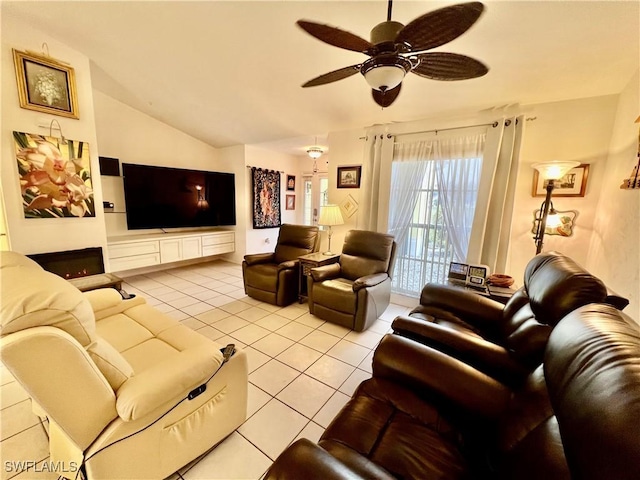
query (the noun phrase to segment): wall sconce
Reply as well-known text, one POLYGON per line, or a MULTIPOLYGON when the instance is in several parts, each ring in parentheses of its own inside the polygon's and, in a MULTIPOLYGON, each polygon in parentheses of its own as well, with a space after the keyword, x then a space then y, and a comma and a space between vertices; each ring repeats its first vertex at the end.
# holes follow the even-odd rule
POLYGON ((202 188, 204 188, 200 185, 196 185, 197 199, 197 208, 200 210, 205 210, 209 208, 209 206, 208 202, 204 197, 202 192, 202 188))
POLYGON ((571 169, 577 167, 581 163, 577 162, 565 161, 567 162, 543 162, 534 164, 531 166, 537 170, 545 182, 546 194, 545 199, 542 204, 539 211, 539 216, 534 212, 534 231, 535 235, 533 238, 536 245, 536 255, 542 251, 544 237, 547 232, 547 225, 549 213, 552 206, 551 200, 552 192, 555 186, 555 181, 560 179, 571 169))
POLYGON ((52 131, 54 128, 54 123, 58 125, 57 126, 56 129, 59 130, 61 139, 60 140, 60 144, 65 145, 69 144, 68 143, 64 136, 60 125, 56 118, 50 121, 49 136, 53 137, 52 131))
MULTIPOLYGON (((555 209, 551 201, 544 230, 544 235, 559 235, 565 237, 572 236, 575 223, 578 213, 576 210, 559 211, 555 209)), ((537 235, 539 231, 543 216, 542 205, 541 209, 533 211, 534 218, 532 232, 537 235)))
POLYGON ((328 251, 324 252, 324 255, 334 255, 331 251, 331 241, 332 231, 331 227, 335 225, 341 225, 345 223, 342 216, 341 211, 339 206, 334 204, 328 204, 320 207, 320 215, 319 219, 318 224, 324 226, 328 226, 328 251))

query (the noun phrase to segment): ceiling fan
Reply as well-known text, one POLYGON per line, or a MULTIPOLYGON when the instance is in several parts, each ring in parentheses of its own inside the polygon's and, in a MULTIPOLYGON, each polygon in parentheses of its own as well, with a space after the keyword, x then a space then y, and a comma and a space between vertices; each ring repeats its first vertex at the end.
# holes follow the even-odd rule
POLYGON ((345 49, 364 53, 371 57, 362 63, 342 68, 319 76, 305 83, 302 87, 312 87, 326 84, 346 78, 360 72, 372 88, 372 94, 376 103, 384 108, 390 106, 398 96, 406 73, 411 72, 419 76, 435 80, 462 80, 483 76, 488 72, 488 68, 478 60, 461 54, 441 52, 422 53, 445 44, 464 34, 477 20, 485 8, 481 2, 462 3, 438 9, 420 16, 406 25, 391 20, 392 0, 388 1, 387 20, 375 26, 371 31, 371 42, 339 28, 304 20, 298 20, 297 25, 314 37, 328 44, 345 49))

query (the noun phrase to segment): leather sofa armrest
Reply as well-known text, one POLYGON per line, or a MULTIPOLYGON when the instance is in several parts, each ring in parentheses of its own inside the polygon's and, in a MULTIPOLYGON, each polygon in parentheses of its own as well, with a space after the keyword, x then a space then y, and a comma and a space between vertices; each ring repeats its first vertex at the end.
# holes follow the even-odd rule
POLYGON ((465 363, 446 354, 401 336, 387 334, 375 350, 373 361, 373 376, 386 379, 402 385, 424 396, 440 398, 448 404, 454 404, 468 413, 490 419, 494 419, 503 411, 511 395, 511 390, 503 384, 465 363))
POLYGON ((479 369, 500 380, 510 383, 523 378, 528 372, 517 362, 511 357, 505 348, 479 337, 466 334, 437 324, 406 316, 398 316, 392 323, 393 332, 426 345, 433 347, 457 358, 479 369))
POLYGON ((179 356, 168 361, 161 362, 146 370, 127 379, 118 390, 116 396, 116 409, 120 417, 125 421, 135 421, 156 410, 160 413, 164 413, 160 409, 168 410, 187 396, 189 392, 209 379, 212 374, 217 371, 222 362, 222 354, 215 348, 208 345, 179 352, 179 356))
POLYGON ((275 252, 265 253, 245 255, 243 260, 249 265, 253 265, 263 263, 273 263, 275 256, 275 252))
POLYGON ((420 304, 426 306, 434 306, 451 312, 469 323, 474 324, 483 323, 481 324, 491 326, 501 321, 503 317, 504 305, 500 303, 473 292, 455 286, 429 283, 424 286, 421 293, 420 304))
POLYGON ((302 438, 291 445, 280 454, 264 476, 262 480, 277 480, 322 479, 332 479, 357 480, 366 478, 363 477, 323 449, 309 440, 302 438))
POLYGON ((297 260, 292 260, 283 262, 278 265, 278 271, 296 268, 299 264, 299 260, 295 259, 297 260))
POLYGON ((381 273, 373 274, 358 278, 353 284, 353 291, 356 292, 361 289, 371 287, 379 284, 385 281, 389 277, 387 273, 385 272, 381 273))
POLYGON ((339 277, 341 270, 341 266, 337 263, 326 265, 313 268, 310 271, 311 276, 315 282, 319 282, 330 279, 339 277))

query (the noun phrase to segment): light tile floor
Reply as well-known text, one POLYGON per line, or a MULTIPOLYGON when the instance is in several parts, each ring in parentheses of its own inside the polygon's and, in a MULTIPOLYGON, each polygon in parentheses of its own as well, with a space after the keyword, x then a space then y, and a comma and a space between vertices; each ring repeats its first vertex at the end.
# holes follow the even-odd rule
MULTIPOLYGON (((370 376, 373 350, 384 334, 390 331, 390 323, 397 315, 407 313, 411 308, 392 304, 367 331, 359 333, 321 320, 308 313, 307 304, 296 304, 281 308, 248 297, 244 294, 241 266, 223 261, 212 262, 124 278, 126 291, 142 296, 159 310, 223 345, 233 343, 247 351, 249 367, 248 418, 240 428, 215 448, 174 474, 171 479, 259 479, 276 457, 293 441, 303 437, 317 441, 334 416, 348 400, 359 383, 370 376)), ((1 480, 56 479, 57 473, 42 472, 43 468, 35 468, 19 473, 5 464, 7 460, 31 460, 42 463, 48 460, 48 450, 44 424, 32 413, 29 397, 2 365, 0 369, 0 440, 1 480)))

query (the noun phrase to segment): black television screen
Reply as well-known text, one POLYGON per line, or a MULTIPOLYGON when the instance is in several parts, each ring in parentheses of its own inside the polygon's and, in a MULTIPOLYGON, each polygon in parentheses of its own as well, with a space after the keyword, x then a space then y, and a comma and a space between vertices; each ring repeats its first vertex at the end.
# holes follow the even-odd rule
POLYGON ((235 201, 235 176, 231 173, 213 172, 131 164, 123 164, 124 189, 128 229, 175 228, 236 225, 235 201))

